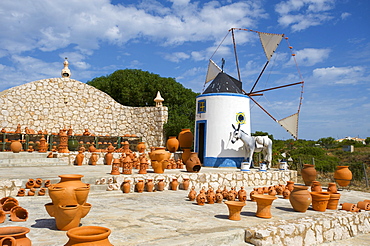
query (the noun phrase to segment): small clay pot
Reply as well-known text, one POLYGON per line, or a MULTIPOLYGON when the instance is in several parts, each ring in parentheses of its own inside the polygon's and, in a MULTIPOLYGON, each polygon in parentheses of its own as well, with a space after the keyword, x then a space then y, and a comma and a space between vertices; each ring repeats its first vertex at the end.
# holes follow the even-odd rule
POLYGON ((206 199, 206 197, 204 187, 196 197, 197 204, 203 206, 206 202, 207 197, 206 199))
POLYGON ((294 181, 287 181, 286 189, 287 188, 291 193, 293 191, 294 187, 294 181))
POLYGON ((26 235, 30 230, 29 228, 23 227, 13 226, 9 226, 11 227, 6 227, 0 228, 0 241, 1 245, 11 245, 11 246, 15 245, 30 246, 32 245, 31 241, 26 235), (10 240, 9 244, 6 243, 10 240))
POLYGON ((124 180, 121 186, 121 191, 122 189, 123 193, 130 193, 130 188, 131 190, 130 185, 131 187, 130 183, 130 180, 124 180))
POLYGON ((331 193, 337 193, 337 188, 336 183, 329 183, 328 186, 327 191, 331 193))
POLYGON ((325 212, 330 198, 330 193, 328 192, 311 192, 312 200, 312 206, 313 210, 318 211, 325 212))
POLYGON ((83 226, 74 228, 68 230, 67 235, 69 239, 69 240, 65 246, 82 245, 106 246, 112 246, 108 238, 111 232, 111 230, 107 228, 98 226, 83 226))
POLYGON ((216 199, 216 196, 213 190, 213 188, 210 188, 207 193, 206 195, 207 203, 210 204, 214 204, 216 199))
POLYGON ((231 220, 241 220, 240 213, 242 209, 246 204, 244 201, 226 201, 225 203, 227 206, 229 210, 229 217, 227 217, 231 220))
POLYGON ((284 199, 289 199, 290 193, 291 193, 289 189, 287 188, 286 187, 282 194, 284 199))
POLYGON ((146 186, 146 191, 149 192, 153 192, 154 186, 153 180, 151 179, 147 179, 146 186))
POLYGON ((322 187, 320 182, 318 181, 312 181, 311 186, 311 192, 322 192, 322 187))
POLYGON ((238 192, 238 200, 242 202, 245 202, 247 199, 247 193, 244 189, 244 187, 241 187, 239 191, 238 192))
POLYGON ((164 189, 165 184, 163 179, 159 179, 157 185, 157 190, 159 191, 163 191, 164 189))
POLYGON ((183 181, 182 186, 183 190, 188 190, 189 184, 189 178, 183 178, 183 181))
POLYGON ((173 178, 171 184, 170 182, 171 187, 171 191, 172 190, 176 191, 178 188, 178 184, 179 184, 177 180, 177 178, 173 178))
POLYGON ((370 203, 368 202, 363 201, 359 201, 357 204, 358 209, 359 208, 367 211, 370 210, 370 203))
POLYGON ((197 194, 195 190, 195 189, 194 185, 188 194, 188 197, 190 201, 194 201, 196 197, 197 194))
POLYGON ((339 193, 335 193, 329 192, 330 194, 330 198, 327 205, 327 209, 334 210, 336 210, 338 205, 339 201, 341 195, 339 193))
POLYGON ((34 186, 34 188, 40 188, 42 184, 43 180, 41 178, 37 178, 35 181, 34 186))
POLYGON ((20 206, 14 206, 10 211, 10 220, 14 222, 19 222, 26 221, 28 218, 28 211, 20 206))
POLYGON ((352 203, 343 203, 342 205, 341 203, 342 209, 343 210, 344 210, 352 212, 356 212, 360 210, 357 208, 356 204, 352 203))
POLYGON ((35 185, 35 180, 33 179, 29 179, 26 184, 26 189, 29 189, 34 187, 35 185))
POLYGON ((26 192, 26 189, 22 188, 21 187, 18 191, 17 196, 21 196, 19 197, 25 196, 26 192))
POLYGON ((142 193, 144 191, 144 187, 145 185, 143 180, 138 180, 138 182, 136 184, 136 188, 137 192, 142 193))

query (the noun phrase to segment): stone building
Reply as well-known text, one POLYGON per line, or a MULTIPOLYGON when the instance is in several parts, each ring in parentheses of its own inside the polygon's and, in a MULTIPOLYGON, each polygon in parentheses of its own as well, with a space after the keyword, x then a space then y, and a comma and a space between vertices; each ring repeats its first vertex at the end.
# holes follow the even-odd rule
POLYGON ((68 67, 68 62, 66 59, 62 73, 62 78, 56 78, 44 79, 28 83, 5 90, 0 93, 0 126, 7 131, 15 131, 19 123, 21 125, 22 133, 25 133, 25 126, 36 131, 42 130, 50 133, 58 133, 60 129, 72 127, 74 134, 82 134, 87 128, 91 134, 100 135, 122 136, 126 134, 134 134, 142 138, 142 141, 146 142, 148 147, 155 146, 163 146, 165 141, 163 127, 168 118, 168 108, 161 105, 154 107, 132 107, 124 106, 118 103, 107 94, 91 86, 79 81, 70 78, 71 73, 68 67))

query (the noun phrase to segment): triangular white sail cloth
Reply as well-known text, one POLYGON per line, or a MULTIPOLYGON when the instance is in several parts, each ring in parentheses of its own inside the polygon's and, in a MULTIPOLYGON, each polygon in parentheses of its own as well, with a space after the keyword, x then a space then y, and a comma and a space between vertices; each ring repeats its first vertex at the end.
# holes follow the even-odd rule
POLYGON ((292 115, 280 120, 278 120, 278 123, 283 127, 296 139, 298 138, 298 118, 299 114, 297 113, 296 113, 292 115))
POLYGON ((207 73, 206 78, 205 84, 206 83, 214 79, 222 70, 214 61, 210 59, 209 62, 208 69, 207 73))
POLYGON ((278 34, 264 33, 258 32, 260 39, 261 42, 264 49, 265 54, 268 60, 269 62, 273 54, 282 40, 283 34, 278 34))

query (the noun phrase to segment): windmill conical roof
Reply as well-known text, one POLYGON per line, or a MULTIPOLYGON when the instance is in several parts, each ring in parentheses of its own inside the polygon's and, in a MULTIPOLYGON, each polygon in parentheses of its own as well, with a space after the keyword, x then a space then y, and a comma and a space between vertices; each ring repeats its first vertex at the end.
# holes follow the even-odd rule
POLYGON ((207 88, 202 94, 217 93, 234 93, 243 94, 242 89, 242 83, 238 80, 223 72, 220 72, 207 88))

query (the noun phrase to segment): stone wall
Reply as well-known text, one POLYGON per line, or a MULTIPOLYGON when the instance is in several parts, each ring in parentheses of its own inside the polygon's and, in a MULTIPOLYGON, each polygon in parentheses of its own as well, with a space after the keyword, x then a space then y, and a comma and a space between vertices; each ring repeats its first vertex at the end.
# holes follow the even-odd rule
POLYGON ((146 142, 148 146, 163 146, 165 141, 163 131, 163 126, 167 121, 168 115, 168 111, 167 107, 132 107, 124 106, 118 103, 105 93, 93 87, 79 81, 67 78, 51 78, 32 82, 19 86, 11 88, 0 93, 0 127, 4 128, 8 131, 14 131, 19 123, 24 134, 25 126, 38 132, 39 130, 57 133, 60 129, 72 127, 74 134, 82 134, 85 128, 95 135, 101 135, 122 136, 126 134, 134 134, 142 138, 142 141, 146 142))
POLYGON ((259 246, 269 245, 284 246, 301 246, 316 245, 327 242, 341 240, 350 238, 360 234, 370 233, 370 214, 368 211, 360 212, 350 212, 341 210, 330 213, 327 213, 310 217, 307 217, 294 220, 283 220, 276 222, 266 223, 246 229, 246 242, 259 246))

